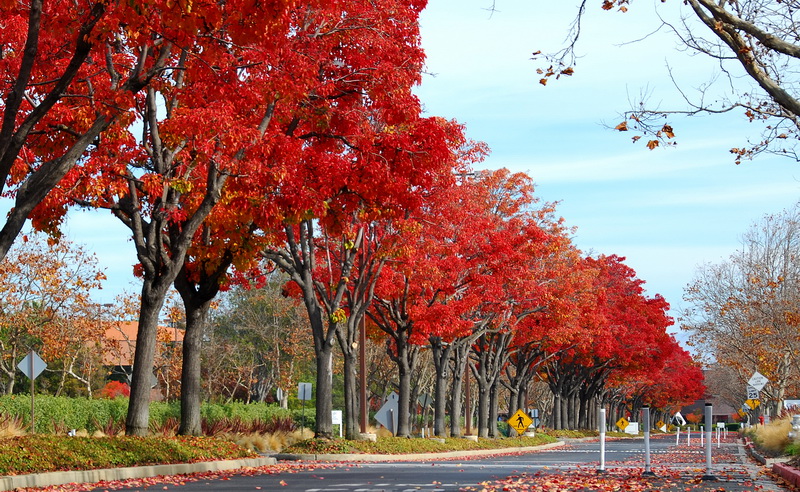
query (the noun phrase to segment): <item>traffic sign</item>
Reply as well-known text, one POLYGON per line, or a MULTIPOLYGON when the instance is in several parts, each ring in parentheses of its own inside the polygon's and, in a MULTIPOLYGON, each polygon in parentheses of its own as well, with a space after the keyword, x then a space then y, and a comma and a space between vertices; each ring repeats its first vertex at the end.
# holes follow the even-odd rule
POLYGON ((753 387, 758 391, 761 391, 763 388, 769 381, 765 376, 756 371, 753 375, 748 382, 749 385, 753 387))
POLYGON ((302 401, 312 400, 312 383, 304 383, 300 382, 298 386, 298 399, 302 401))
POLYGON ((666 424, 661 420, 660 420, 655 424, 655 428, 661 430, 663 431, 661 432, 666 432, 666 424))
POLYGON ((747 398, 750 399, 758 399, 759 397, 759 390, 756 388, 752 386, 748 385, 747 388, 747 398))
POLYGON ((745 401, 745 405, 746 405, 751 409, 755 410, 760 404, 760 400, 756 399, 749 399, 745 401))
POLYGON ((17 366, 20 371, 31 380, 35 380, 47 367, 47 365, 33 349, 17 366))
POLYGON ((392 434, 396 434, 397 430, 397 426, 399 403, 399 397, 396 392, 392 392, 387 398, 387 400, 375 415, 375 419, 382 425, 389 430, 392 434))
POLYGON ((529 428, 533 421, 522 409, 518 409, 507 421, 508 425, 513 428, 517 431, 518 435, 521 435, 529 428))
POLYGON ((629 423, 629 421, 623 417, 616 422, 616 426, 620 428, 623 431, 628 427, 629 423))

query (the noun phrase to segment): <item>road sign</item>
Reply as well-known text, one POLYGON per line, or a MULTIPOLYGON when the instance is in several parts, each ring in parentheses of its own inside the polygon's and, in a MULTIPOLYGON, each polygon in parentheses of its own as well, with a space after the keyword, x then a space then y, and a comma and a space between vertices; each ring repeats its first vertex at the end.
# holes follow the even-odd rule
POLYGON ((751 409, 755 410, 760 404, 760 400, 756 399, 749 399, 745 401, 745 405, 746 405, 751 409))
POLYGON ((750 399, 758 399, 759 397, 759 390, 756 388, 748 384, 747 389, 747 398, 750 399))
POLYGON ((628 427, 629 423, 629 421, 623 417, 616 422, 616 426, 620 428, 623 431, 628 427))
POLYGON ((312 400, 312 383, 299 383, 298 390, 298 399, 302 401, 312 400))
POLYGON ((747 414, 744 410, 745 409, 739 409, 737 412, 738 416, 743 419, 746 418, 747 414))
POLYGON ((660 420, 655 424, 655 428, 661 430, 662 432, 666 432, 666 424, 661 420, 660 420))
POLYGON ((757 371, 753 375, 748 382, 749 385, 753 387, 758 391, 761 391, 763 388, 769 381, 768 379, 757 371))
POLYGON ((392 434, 396 434, 397 430, 397 426, 399 401, 399 397, 396 392, 392 392, 388 397, 387 400, 375 415, 375 419, 382 425, 389 430, 392 434))
POLYGON ((530 426, 534 422, 522 409, 518 409, 507 421, 508 425, 516 430, 518 435, 522 435, 530 426))
POLYGON ((17 366, 20 371, 31 380, 34 380, 46 369, 47 365, 35 351, 30 351, 28 354, 17 366))
POLYGON ((419 396, 417 401, 420 406, 424 407, 428 407, 432 405, 433 401, 432 397, 427 394, 423 394, 419 396))

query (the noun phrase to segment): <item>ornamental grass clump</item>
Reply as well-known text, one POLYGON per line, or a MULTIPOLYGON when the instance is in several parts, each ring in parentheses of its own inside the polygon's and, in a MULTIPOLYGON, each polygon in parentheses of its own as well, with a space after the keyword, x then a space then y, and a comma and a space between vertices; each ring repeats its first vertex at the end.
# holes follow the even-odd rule
POLYGON ((774 420, 768 424, 751 427, 748 433, 758 448, 764 453, 770 456, 778 456, 784 454, 786 449, 790 443, 788 433, 792 430, 791 425, 791 418, 786 417, 778 420, 774 420))

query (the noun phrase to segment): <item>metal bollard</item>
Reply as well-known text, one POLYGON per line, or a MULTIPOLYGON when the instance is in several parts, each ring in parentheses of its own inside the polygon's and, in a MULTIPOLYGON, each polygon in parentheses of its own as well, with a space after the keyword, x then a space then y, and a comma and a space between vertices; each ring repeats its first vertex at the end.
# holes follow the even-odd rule
POLYGON ((605 473, 605 446, 606 424, 606 411, 603 407, 599 411, 599 419, 600 447, 600 464, 597 473, 600 474, 605 473))
POLYGON ((705 453, 706 457, 706 472, 701 479, 705 481, 716 480, 718 479, 712 473, 712 447, 710 426, 713 416, 712 407, 712 403, 706 403, 705 407, 706 437, 705 453))
POLYGON ((644 405, 641 410, 644 429, 645 458, 645 467, 642 476, 655 476, 655 473, 651 469, 650 435, 650 410, 648 405, 644 405))

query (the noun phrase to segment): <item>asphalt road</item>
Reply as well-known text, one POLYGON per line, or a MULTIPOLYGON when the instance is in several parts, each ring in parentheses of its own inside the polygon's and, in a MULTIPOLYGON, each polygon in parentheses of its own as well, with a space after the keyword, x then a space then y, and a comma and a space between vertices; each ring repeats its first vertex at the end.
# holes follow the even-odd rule
MULTIPOLYGON (((94 490, 175 490, 181 492, 206 491, 249 491, 253 490, 323 492, 432 491, 481 490, 496 482, 516 476, 536 476, 549 475, 567 477, 583 476, 595 477, 599 466, 599 442, 573 442, 564 447, 535 452, 468 459, 372 463, 364 462, 356 463, 298 464, 294 468, 276 473, 267 469, 251 471, 242 475, 211 475, 161 482, 157 479, 149 480, 139 488, 127 486, 116 489, 107 484, 94 490)), ((668 469, 672 470, 669 480, 654 478, 650 490, 743 491, 783 490, 767 479, 756 477, 755 465, 747 465, 742 457, 737 457, 736 442, 724 443, 714 451, 725 458, 712 467, 712 473, 719 472, 720 481, 701 481, 699 477, 706 475, 704 452, 695 442, 693 447, 675 446, 675 439, 668 437, 651 440, 651 459, 657 475, 665 476, 668 469)), ((606 469, 613 473, 634 473, 637 477, 644 466, 644 444, 641 438, 606 442, 606 469)), ((568 490, 599 490, 587 487, 568 490)))

